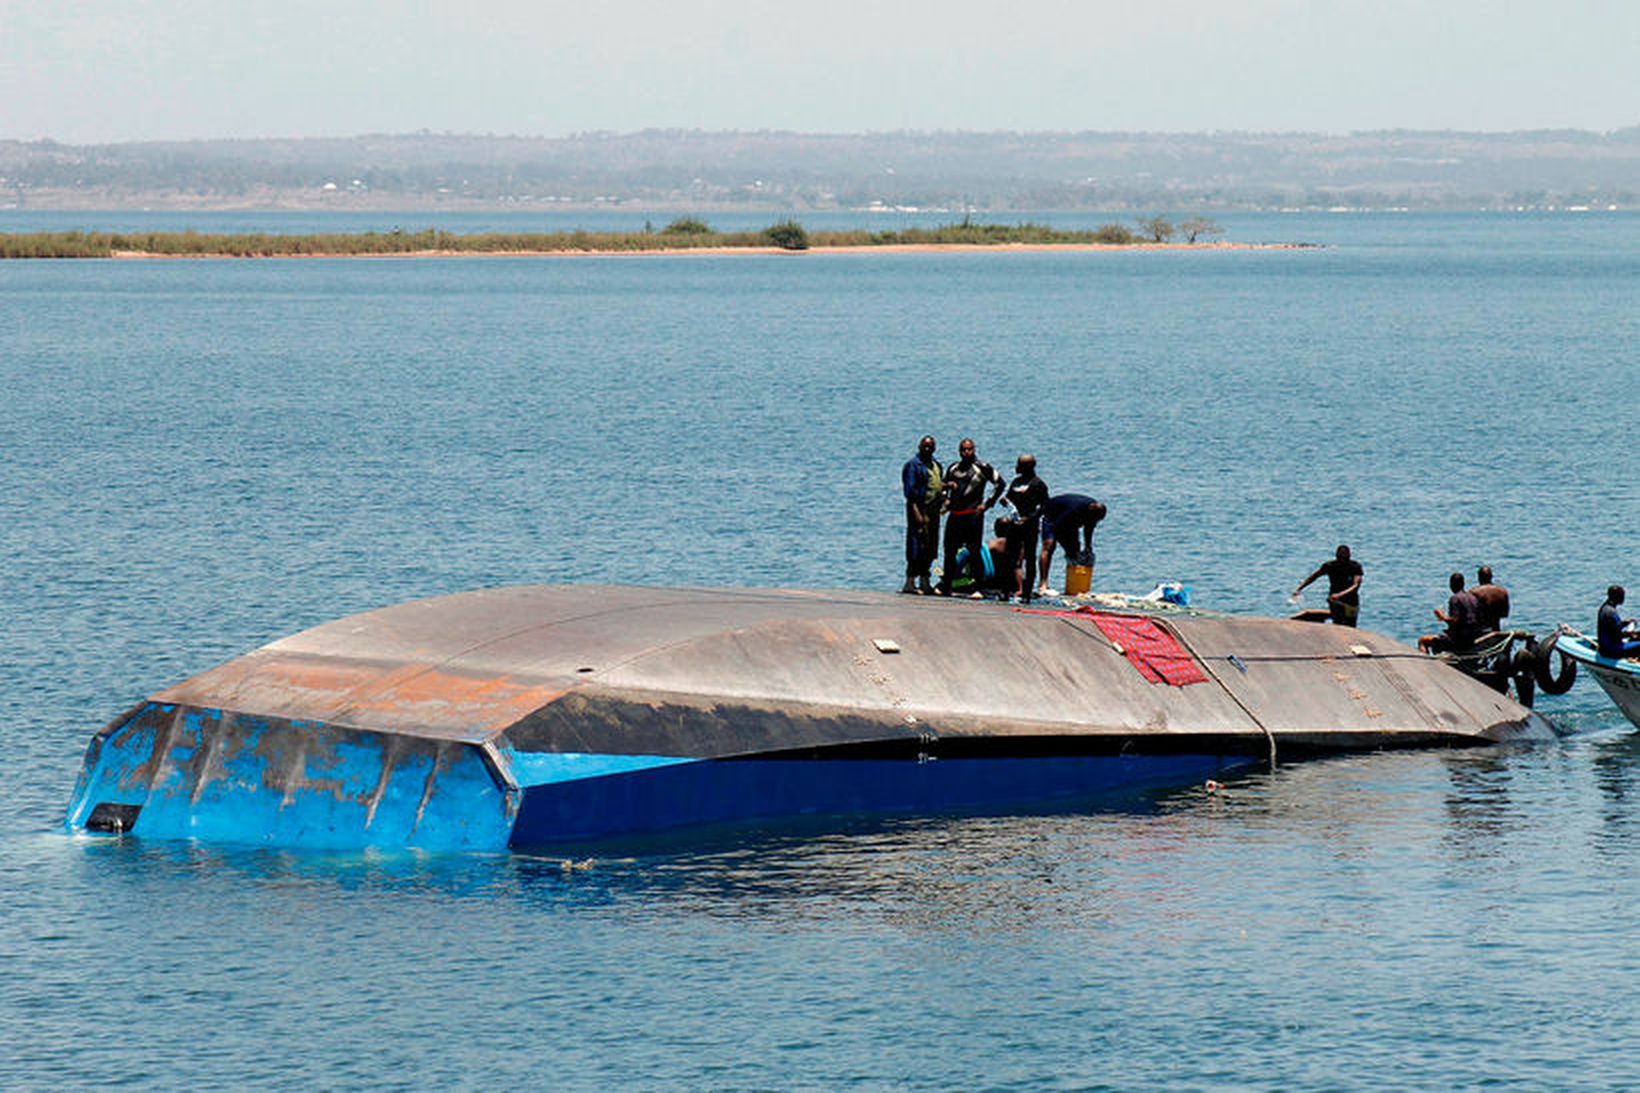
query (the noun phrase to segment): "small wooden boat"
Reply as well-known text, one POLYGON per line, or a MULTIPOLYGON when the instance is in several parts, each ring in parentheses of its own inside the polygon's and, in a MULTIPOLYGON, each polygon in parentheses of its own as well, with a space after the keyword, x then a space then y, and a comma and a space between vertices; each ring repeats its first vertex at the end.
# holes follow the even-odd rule
POLYGON ((1615 659, 1599 655, 1594 642, 1573 628, 1563 626, 1556 638, 1555 648, 1564 656, 1569 657, 1583 666, 1593 676, 1629 721, 1640 728, 1640 659, 1615 659))

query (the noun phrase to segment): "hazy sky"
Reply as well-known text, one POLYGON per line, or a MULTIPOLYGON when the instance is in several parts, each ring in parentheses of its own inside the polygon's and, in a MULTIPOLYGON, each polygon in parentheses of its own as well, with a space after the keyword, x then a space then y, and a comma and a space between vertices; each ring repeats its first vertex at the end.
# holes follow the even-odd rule
POLYGON ((804 4, 731 0, 402 0, 0 0, 0 137, 85 142, 178 138, 338 135, 419 130, 534 135, 659 127, 857 132, 904 129, 1273 130, 1617 128, 1640 124, 1640 0, 949 0, 943 3, 843 0, 804 4))

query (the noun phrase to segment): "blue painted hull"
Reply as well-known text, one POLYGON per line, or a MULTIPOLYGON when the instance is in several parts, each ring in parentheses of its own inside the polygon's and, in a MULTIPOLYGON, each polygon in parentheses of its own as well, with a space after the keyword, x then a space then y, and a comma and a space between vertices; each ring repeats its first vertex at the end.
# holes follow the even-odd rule
POLYGON ((147 703, 93 741, 67 817, 69 829, 119 829, 139 836, 316 849, 410 848, 439 851, 561 846, 696 827, 822 816, 930 815, 1034 807, 1187 785, 1259 761, 1228 746, 1222 752, 994 755, 965 758, 930 758, 911 750, 892 757, 763 757, 720 759, 574 754, 533 755, 457 742, 433 742, 318 724, 147 703))
POLYGON ((929 815, 1036 807, 1179 787, 1258 763, 1254 756, 1196 754, 1130 755, 918 760, 910 759, 758 759, 701 761, 644 771, 526 788, 510 842, 513 847, 556 846, 645 832, 803 817, 929 815))
POLYGON ((319 849, 408 848, 435 850, 498 849, 506 845, 516 798, 475 745, 435 742, 316 724, 147 703, 91 743, 65 822, 71 830, 125 831, 138 836, 319 849))

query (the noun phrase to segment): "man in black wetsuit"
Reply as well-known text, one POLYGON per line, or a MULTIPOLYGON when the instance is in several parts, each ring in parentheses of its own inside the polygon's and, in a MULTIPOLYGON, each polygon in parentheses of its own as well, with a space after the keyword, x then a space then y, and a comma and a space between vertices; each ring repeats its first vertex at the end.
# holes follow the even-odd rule
POLYGON ((1006 500, 1015 514, 1006 535, 1008 563, 1011 571, 1011 593, 1030 603, 1036 590, 1037 548, 1040 520, 1049 498, 1047 485, 1035 474, 1036 460, 1034 455, 1022 454, 1016 462, 1016 476, 1007 487, 1006 500))
POLYGON ((1363 570, 1360 564, 1352 559, 1348 545, 1339 545, 1334 558, 1324 563, 1301 582, 1293 592, 1295 599, 1304 588, 1325 573, 1329 581, 1328 608, 1331 623, 1355 628, 1359 614, 1359 590, 1363 577, 1363 570))
POLYGON ((1447 624, 1447 630, 1441 634, 1420 636, 1419 648, 1427 654, 1451 650, 1463 651, 1472 647, 1482 632, 1482 609, 1474 594, 1465 587, 1462 573, 1452 573, 1449 579, 1450 595, 1446 611, 1436 608, 1432 611, 1436 617, 1447 624))
POLYGON ((959 443, 959 460, 945 468, 944 478, 946 521, 944 540, 944 569, 936 592, 942 595, 950 595, 953 580, 957 578, 957 552, 962 547, 968 547, 970 559, 977 559, 983 547, 984 513, 995 504, 1005 487, 1002 477, 991 465, 978 460, 975 442, 969 437, 959 443), (984 498, 987 482, 995 486, 988 501, 984 498))
POLYGON ((1050 497, 1044 507, 1041 522, 1042 545, 1039 560, 1039 582, 1036 595, 1052 595, 1048 586, 1053 555, 1056 545, 1062 548, 1067 558, 1067 566, 1077 564, 1092 564, 1092 538, 1094 530, 1106 515, 1106 507, 1094 498, 1079 493, 1067 493, 1050 497))

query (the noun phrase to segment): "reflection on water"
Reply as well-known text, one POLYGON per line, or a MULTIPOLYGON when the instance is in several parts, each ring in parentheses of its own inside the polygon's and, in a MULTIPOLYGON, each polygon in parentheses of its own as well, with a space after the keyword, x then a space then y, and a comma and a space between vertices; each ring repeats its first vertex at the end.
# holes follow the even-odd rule
POLYGON ((1453 755, 1446 762, 1450 783, 1445 805, 1450 821, 1448 841, 1451 849, 1459 856, 1485 856, 1491 847, 1513 831, 1523 818, 1511 798, 1512 766, 1503 749, 1483 749, 1470 754, 1453 755))
POLYGON ((826 833, 776 832, 703 846, 570 859, 530 855, 310 854, 48 835, 16 840, 0 875, 17 897, 0 937, 8 973, 0 984, 0 1076, 52 1072, 73 1084, 124 1078, 370 1084, 359 1036, 420 1083, 533 1071, 522 1061, 546 1049, 584 1085, 637 1080, 665 1084, 683 1057, 705 1085, 803 1084, 833 1077, 836 1053, 872 1045, 862 1077, 936 1087, 970 1084, 979 1065, 991 1084, 1166 1085, 1180 1044, 1208 1034, 1216 1054, 1188 1068, 1209 1085, 1270 1072, 1277 1087, 1328 1083, 1309 1066, 1349 1026, 1352 1045, 1382 1045, 1348 1060, 1365 1084, 1399 1084, 1401 1051, 1462 1085, 1466 1053, 1430 1045, 1424 1029, 1432 1011, 1449 1034, 1484 1046, 1512 1035, 1530 1070, 1606 1047, 1603 1029, 1576 1019, 1585 991, 1634 999, 1640 952, 1614 933, 1638 891, 1635 847, 1611 837, 1632 827, 1628 780, 1636 739, 1618 735, 1532 748, 1377 754, 1308 762, 1162 796, 1138 808, 869 824, 826 833), (126 1025, 144 1013, 142 1046, 109 1044, 96 1030, 126 1025), (1067 1054, 1062 1029, 1073 1014, 1093 1055, 1067 1054), (204 1026, 224 1049, 201 1053, 187 1029, 204 1026), (479 1039, 424 1034, 429 1020, 442 1029, 484 1028, 479 1039), (299 1058, 266 1047, 271 1036, 309 1045, 299 1058), (959 1048, 940 1041, 947 1022, 964 1028, 959 1048), (1030 1028, 1061 1030, 1032 1053, 1030 1028), (1543 1040, 1546 1013, 1565 1039, 1543 1040), (1100 1052, 1121 1054, 1117 1078, 1100 1052), (1552 830, 1525 817, 1559 815, 1552 830))
POLYGON ((1594 779, 1600 795, 1600 816, 1602 823, 1597 836, 1597 845, 1604 856, 1616 861, 1629 861, 1632 856, 1632 844, 1640 834, 1640 775, 1640 734, 1626 732, 1604 734, 1585 743, 1594 779))

